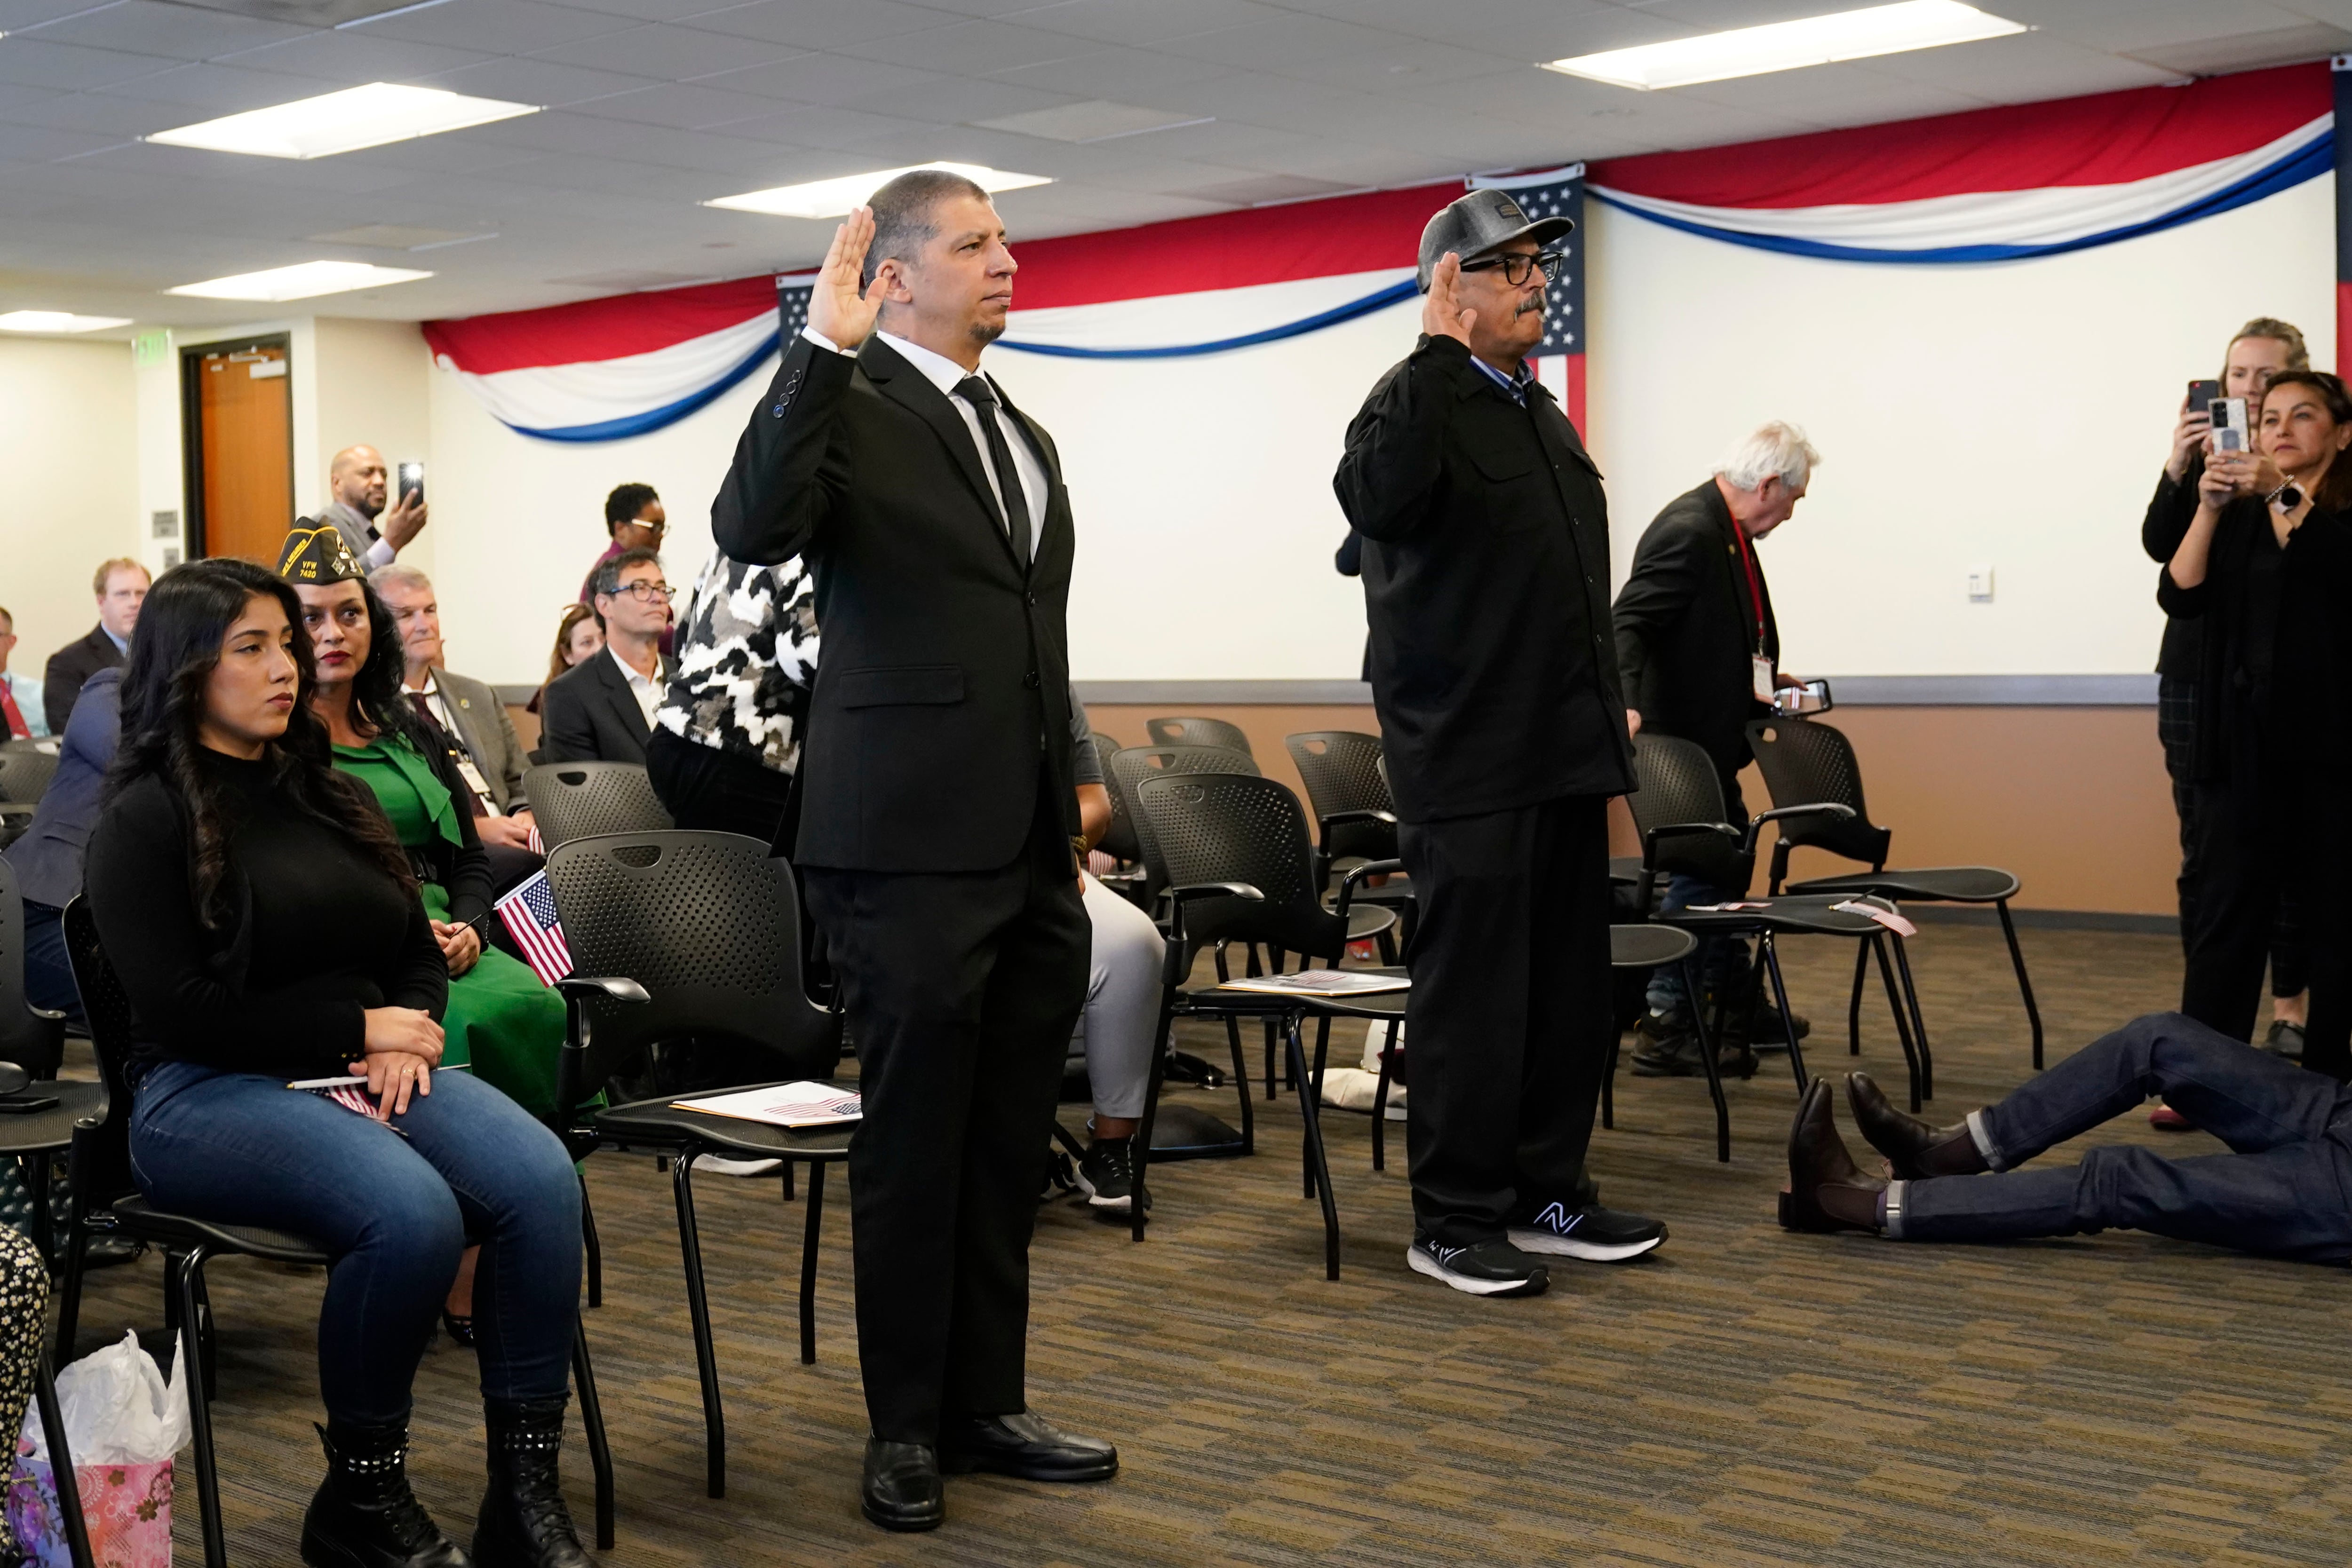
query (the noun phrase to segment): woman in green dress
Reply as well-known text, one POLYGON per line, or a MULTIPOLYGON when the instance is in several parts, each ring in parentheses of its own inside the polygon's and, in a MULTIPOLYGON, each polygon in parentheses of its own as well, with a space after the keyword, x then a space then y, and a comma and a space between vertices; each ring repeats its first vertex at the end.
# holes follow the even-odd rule
MULTIPOLYGON (((333 742, 334 766, 369 784, 415 867, 423 900, 450 970, 443 1066, 466 1066, 537 1116, 553 1111, 558 1058, 565 1034, 566 1010, 560 997, 522 963, 486 944, 482 934, 491 917, 491 874, 471 819, 468 790, 443 738, 428 727, 402 691, 404 656, 389 610, 366 585, 361 568, 333 527, 289 534, 278 568, 296 591, 314 651, 315 682, 311 704, 333 742)), ((469 1343, 473 1251, 468 1249, 448 1307, 452 1334, 469 1343)))

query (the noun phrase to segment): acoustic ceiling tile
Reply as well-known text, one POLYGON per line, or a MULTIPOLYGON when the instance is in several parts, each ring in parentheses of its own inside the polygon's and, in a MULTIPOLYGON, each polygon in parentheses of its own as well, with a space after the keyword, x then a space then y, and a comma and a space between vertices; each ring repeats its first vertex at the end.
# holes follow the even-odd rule
POLYGON ((773 110, 773 100, 762 97, 729 91, 705 85, 664 83, 584 100, 573 105, 572 112, 585 116, 635 121, 683 130, 692 130, 752 117, 773 110))
POLYGON ((310 35, 314 28, 187 5, 162 4, 157 0, 118 0, 117 4, 86 6, 80 13, 40 26, 34 35, 47 42, 110 48, 184 60, 199 60, 310 35))
POLYGON ((629 18, 535 0, 464 0, 460 3, 426 5, 370 20, 350 29, 375 36, 503 54, 528 54, 600 34, 626 30, 635 25, 629 18))
POLYGON ((996 21, 964 21, 841 47, 841 51, 865 58, 954 74, 973 75, 1006 71, 1067 59, 1089 52, 1089 43, 1071 36, 996 21))
POLYGON ((772 42, 802 49, 828 49, 962 23, 968 19, 954 13, 898 0, 764 0, 753 4, 712 10, 691 18, 689 26, 711 32, 772 42))
POLYGON ((1285 12, 1255 0, 1063 0, 1021 12, 1017 19, 1022 25, 1113 44, 1147 47, 1163 41, 1233 26, 1282 19, 1285 12))
POLYGON ((698 85, 803 104, 832 105, 879 92, 900 92, 911 99, 947 79, 940 73, 831 53, 806 53, 782 60, 701 78, 698 85))
POLYGON ((639 89, 650 85, 649 78, 563 66, 540 60, 509 57, 498 57, 421 78, 420 84, 468 94, 548 108, 566 106, 639 89))
POLYGON ((40 41, 37 36, 0 37, 0 84, 17 83, 59 90, 83 89, 131 81, 169 68, 168 62, 156 57, 40 41))

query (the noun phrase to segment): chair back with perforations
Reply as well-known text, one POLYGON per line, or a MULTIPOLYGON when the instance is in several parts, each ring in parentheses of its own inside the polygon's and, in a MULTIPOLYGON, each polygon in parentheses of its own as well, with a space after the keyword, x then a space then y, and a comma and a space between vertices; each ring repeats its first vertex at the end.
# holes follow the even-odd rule
POLYGON ((1814 847, 1882 869, 1889 852, 1892 831, 1872 825, 1867 815, 1858 762, 1850 741, 1838 728, 1819 720, 1777 716, 1747 726, 1750 746, 1775 808, 1822 802, 1846 805, 1855 813, 1849 821, 1825 817, 1791 819, 1779 824, 1780 837, 1787 843, 1814 847))
POLYGON ((1134 796, 1174 886, 1232 882, 1250 884, 1263 895, 1262 901, 1218 896, 1187 904, 1181 921, 1189 946, 1221 940, 1256 942, 1337 965, 1346 951, 1347 922, 1321 906, 1306 815, 1296 796, 1279 782, 1240 773, 1202 772, 1153 777, 1141 781, 1134 796))
POLYGON ((1111 821, 1097 848, 1124 862, 1139 863, 1143 856, 1129 802, 1112 766, 1112 759, 1123 747, 1115 738, 1097 731, 1088 737, 1097 756, 1111 810, 1111 821))
MULTIPOLYGON (((1360 732, 1330 731, 1295 734, 1285 737, 1285 746, 1305 785, 1310 805, 1318 821, 1343 812, 1371 810, 1394 812, 1394 805, 1381 765, 1383 754, 1380 737, 1360 732)), ((1330 830, 1327 848, 1331 858, 1394 859, 1399 850, 1395 825, 1373 821, 1335 824, 1330 830)))
POLYGON ((1169 883, 1165 864, 1154 840, 1150 819, 1141 810, 1137 790, 1146 779, 1165 775, 1218 772, 1256 776, 1260 771, 1248 753, 1220 747, 1151 746, 1121 749, 1113 755, 1109 770, 1133 825, 1139 853, 1146 869, 1144 908, 1156 909, 1159 894, 1169 883))
POLYGON ((26 989, 25 968, 26 938, 23 903, 15 867, 0 856, 0 1060, 24 1067, 36 1079, 54 1079, 63 1061, 64 1020, 56 1015, 33 1011, 26 989))
POLYGON ((1154 747, 1218 747, 1240 752, 1244 756, 1254 756, 1247 737, 1240 727, 1229 722, 1204 716, 1149 717, 1145 722, 1150 744, 1154 747))
MULTIPOLYGON (((1701 747, 1687 739, 1645 732, 1633 738, 1638 789, 1625 799, 1646 847, 1652 833, 1665 827, 1725 823, 1727 803, 1714 761, 1701 747)), ((1739 833, 1746 824, 1729 822, 1732 835, 1711 833, 1668 837, 1657 841, 1652 868, 1661 874, 1686 874, 1732 894, 1745 894, 1753 876, 1753 852, 1741 850, 1739 833)))
POLYGON ((587 1040, 566 1044, 560 1071, 558 1104, 577 1104, 617 1074, 631 1071, 650 1044, 688 1038, 732 1040, 763 1050, 774 1058, 773 1079, 824 1079, 836 1071, 841 1054, 840 1019, 809 1001, 803 975, 800 910, 791 868, 759 841, 724 832, 664 830, 579 837, 551 850, 546 868, 575 976, 635 978, 651 998, 635 1005, 593 996, 583 1004, 587 1040))
POLYGON ((38 802, 59 768, 60 758, 55 749, 42 749, 44 744, 54 748, 58 742, 17 741, 0 744, 0 800, 12 804, 31 804, 38 802))
POLYGON ((130 998, 104 950, 86 896, 77 896, 63 910, 62 922, 68 959, 88 1021, 94 1052, 107 1090, 110 1113, 99 1125, 76 1129, 72 1156, 72 1178, 80 1201, 88 1210, 98 1211, 137 1189, 129 1161, 128 1133, 132 1098, 126 1073, 136 1025, 130 998))
POLYGON ((635 764, 597 761, 541 764, 526 771, 523 787, 548 853, 575 839, 599 834, 667 830, 674 821, 652 788, 646 768, 635 764))

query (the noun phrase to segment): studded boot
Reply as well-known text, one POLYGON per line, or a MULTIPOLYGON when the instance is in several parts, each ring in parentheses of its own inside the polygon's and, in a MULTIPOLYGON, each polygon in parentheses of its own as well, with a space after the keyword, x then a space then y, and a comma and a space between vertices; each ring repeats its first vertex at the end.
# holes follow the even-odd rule
POLYGON ((306 1511, 300 1543, 301 1560, 311 1568, 469 1568, 469 1556, 446 1539, 412 1493, 404 1467, 408 1435, 405 1424, 363 1425, 332 1420, 319 1431, 329 1460, 329 1471, 306 1511))
POLYGON ((474 1562, 482 1568, 591 1568, 592 1562, 579 1540, 562 1494, 558 1466, 568 1396, 559 1395, 535 1400, 486 1400, 489 1485, 479 1512, 473 1545, 474 1562))

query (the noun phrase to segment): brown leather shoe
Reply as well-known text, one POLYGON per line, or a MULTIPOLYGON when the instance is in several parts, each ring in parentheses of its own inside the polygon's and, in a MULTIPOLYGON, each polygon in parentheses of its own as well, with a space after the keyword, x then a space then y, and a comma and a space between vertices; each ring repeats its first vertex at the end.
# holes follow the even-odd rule
POLYGON ((1830 1084, 1826 1079, 1815 1078, 1803 1095, 1789 1138, 1790 1187, 1780 1195, 1780 1223, 1786 1228, 1824 1233, 1846 1230, 1877 1231, 1877 1204, 1886 1184, 1866 1175, 1853 1164, 1835 1128, 1830 1084))
POLYGON ((1989 1168, 1966 1123, 1937 1129, 1895 1107, 1866 1073, 1856 1072, 1847 1075, 1847 1097, 1858 1130, 1872 1147, 1886 1158, 1895 1178, 1906 1180, 1983 1173, 1989 1168))

